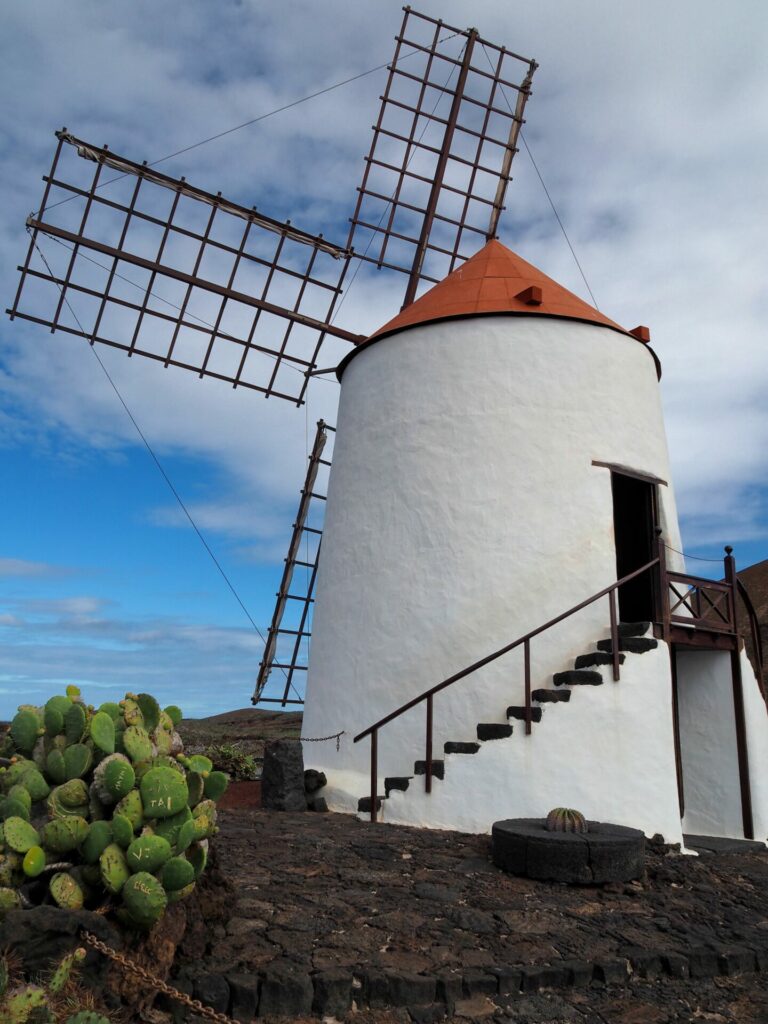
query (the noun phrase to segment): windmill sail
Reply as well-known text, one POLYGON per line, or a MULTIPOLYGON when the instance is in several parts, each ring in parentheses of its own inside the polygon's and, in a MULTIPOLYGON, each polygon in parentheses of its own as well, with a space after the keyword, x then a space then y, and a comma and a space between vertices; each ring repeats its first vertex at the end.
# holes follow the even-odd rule
POLYGON ((331 462, 327 455, 328 431, 336 431, 321 419, 317 425, 317 430, 291 538, 271 624, 258 674, 252 703, 303 704, 303 681, 297 686, 297 673, 306 673, 311 632, 313 596, 320 552, 322 515, 310 518, 314 503, 326 501, 325 486, 331 462))
POLYGON ((31 240, 10 318, 18 317, 138 355, 264 393, 302 403, 310 373, 317 368, 321 348, 336 349, 323 358, 333 363, 361 338, 331 323, 351 253, 316 236, 210 193, 78 139, 62 130, 39 212, 27 219, 31 240), (105 181, 104 168, 119 172, 105 181))
POLYGON ((348 241, 358 258, 408 275, 404 306, 416 299, 420 284, 438 282, 496 234, 525 107, 537 63, 482 39, 475 29, 461 30, 406 8, 368 155, 348 241))

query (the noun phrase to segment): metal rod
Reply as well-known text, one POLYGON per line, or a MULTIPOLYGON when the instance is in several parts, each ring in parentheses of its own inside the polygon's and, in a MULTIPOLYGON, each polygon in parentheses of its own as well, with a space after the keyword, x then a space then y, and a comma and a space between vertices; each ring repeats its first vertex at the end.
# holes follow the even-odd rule
POLYGON ((526 735, 530 735, 532 730, 531 685, 530 646, 530 640, 526 639, 524 643, 524 668, 525 690, 525 729, 526 735))
POLYGON ((378 788, 377 769, 377 739, 378 733, 375 728, 371 734, 371 786, 370 797, 371 801, 370 812, 370 819, 373 823, 377 821, 377 792, 378 788))
POLYGON ((432 787, 432 755, 433 733, 433 695, 428 695, 426 703, 426 749, 425 782, 425 789, 427 793, 431 793, 432 787))
POLYGON ((443 142, 435 173, 434 181, 430 194, 403 305, 408 306, 415 298, 429 238, 442 184, 446 169, 451 145, 455 131, 462 99, 471 62, 473 50, 478 34, 474 29, 469 32, 443 142))
POLYGON ((620 663, 619 640, 617 621, 617 615, 615 591, 611 591, 608 596, 609 598, 610 620, 613 678, 615 682, 620 680, 620 663))

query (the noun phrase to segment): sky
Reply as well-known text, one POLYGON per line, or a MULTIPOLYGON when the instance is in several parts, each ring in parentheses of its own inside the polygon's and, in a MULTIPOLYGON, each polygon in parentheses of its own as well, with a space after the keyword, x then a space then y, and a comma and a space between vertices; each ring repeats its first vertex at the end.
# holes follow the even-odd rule
MULTIPOLYGON (((759 3, 743 0, 735 10, 707 0, 619 5, 607 0, 546 0, 522 6, 503 0, 422 0, 418 9, 463 29, 470 20, 485 38, 538 61, 524 134, 601 310, 629 328, 646 323, 663 366, 662 395, 685 549, 692 555, 718 559, 729 542, 741 567, 768 558, 768 360, 765 355, 766 175, 768 160, 768 17, 759 3)), ((182 514, 85 341, 5 318, 0 325, 0 718, 77 681, 93 703, 144 689, 196 716, 248 705, 263 643, 182 514)), ((399 3, 337 0, 132 2, 30 0, 2 6, 0 276, 6 306, 12 302, 26 249, 25 218, 39 203, 58 128, 137 160, 153 161, 388 61, 402 17, 399 3)), ((317 418, 334 423, 338 389, 333 380, 314 379, 303 408, 102 348, 105 365, 256 625, 267 631, 317 418)), ((163 171, 343 244, 387 73, 379 71, 160 164, 163 171)), ((590 297, 525 149, 516 156, 499 238, 585 300, 590 297)), ((338 322, 351 331, 369 333, 398 312, 403 284, 364 268, 347 291, 338 322)), ((717 574, 716 563, 690 561, 689 570, 717 574)))

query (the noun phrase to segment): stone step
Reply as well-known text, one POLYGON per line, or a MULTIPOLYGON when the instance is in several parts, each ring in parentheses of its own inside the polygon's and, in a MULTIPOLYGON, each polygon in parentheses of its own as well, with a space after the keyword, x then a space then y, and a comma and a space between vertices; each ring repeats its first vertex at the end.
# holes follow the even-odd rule
MULTIPOLYGON (((371 799, 369 795, 368 797, 363 797, 358 800, 358 813, 370 813, 371 809, 371 799)), ((376 799, 376 807, 377 811, 381 809, 383 797, 379 796, 376 799)))
POLYGON ((388 798, 391 790, 403 791, 407 790, 412 777, 386 777, 384 781, 385 793, 388 798))
MULTIPOLYGON (((526 708, 523 706, 511 706, 507 708, 506 714, 508 718, 513 718, 517 720, 526 721, 526 708)), ((541 707, 531 707, 531 722, 540 722, 542 717, 542 711, 541 707)))
MULTIPOLYGON (((619 650, 631 653, 644 653, 658 647, 658 643, 656 639, 648 637, 620 637, 619 642, 619 650)), ((608 639, 598 641, 597 646, 599 651, 610 653, 612 650, 611 641, 609 637, 608 639)))
POLYGON ((619 637, 642 637, 650 630, 651 622, 645 622, 623 622, 618 624, 619 637))
POLYGON ((553 681, 555 686, 572 685, 601 685, 603 682, 603 678, 600 672, 580 670, 571 670, 553 674, 553 681))
POLYGON ((537 689, 532 691, 532 700, 539 703, 545 703, 566 702, 570 700, 572 691, 566 690, 537 689))
MULTIPOLYGON (((602 665, 612 665, 612 654, 599 651, 578 656, 575 660, 574 666, 576 670, 602 665)), ((625 656, 622 652, 619 656, 619 663, 623 664, 625 660, 625 656)))
POLYGON ((506 738, 512 735, 513 727, 507 723, 506 724, 494 723, 481 723, 477 725, 477 736, 479 741, 492 740, 506 738))
POLYGON ((449 754, 474 754, 478 752, 481 745, 477 742, 447 741, 444 745, 444 753, 449 754))
MULTIPOLYGON (((432 760, 432 777, 442 779, 444 778, 444 760, 432 760)), ((415 762, 414 767, 414 773, 417 775, 426 775, 426 760, 420 760, 415 762)))

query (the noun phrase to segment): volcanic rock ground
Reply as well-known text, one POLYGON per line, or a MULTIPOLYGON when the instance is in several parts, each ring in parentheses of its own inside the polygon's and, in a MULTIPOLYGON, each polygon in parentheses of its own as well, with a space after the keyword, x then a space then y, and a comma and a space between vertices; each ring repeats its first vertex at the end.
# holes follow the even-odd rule
POLYGON ((649 848, 647 876, 643 881, 607 887, 577 887, 540 883, 503 874, 489 860, 489 837, 367 823, 345 815, 235 810, 223 812, 216 844, 216 867, 234 888, 224 919, 210 925, 208 951, 181 968, 181 977, 293 974, 304 977, 317 971, 348 979, 364 1006, 364 994, 386 977, 405 990, 402 1007, 358 1010, 349 1019, 376 1022, 443 1019, 445 1004, 424 1007, 438 977, 451 993, 451 1018, 625 1024, 700 1021, 768 1022, 768 972, 723 976, 721 971, 740 970, 741 955, 754 967, 754 952, 768 970, 768 851, 691 857, 663 847, 649 848), (566 963, 600 965, 607 982, 595 981, 563 987, 557 976, 530 969, 566 963), (528 966, 530 993, 494 995, 492 967, 528 966), (627 959, 647 957, 647 970, 628 973, 627 959), (683 961, 697 977, 669 977, 683 961), (422 992, 415 974, 427 982, 422 992))

